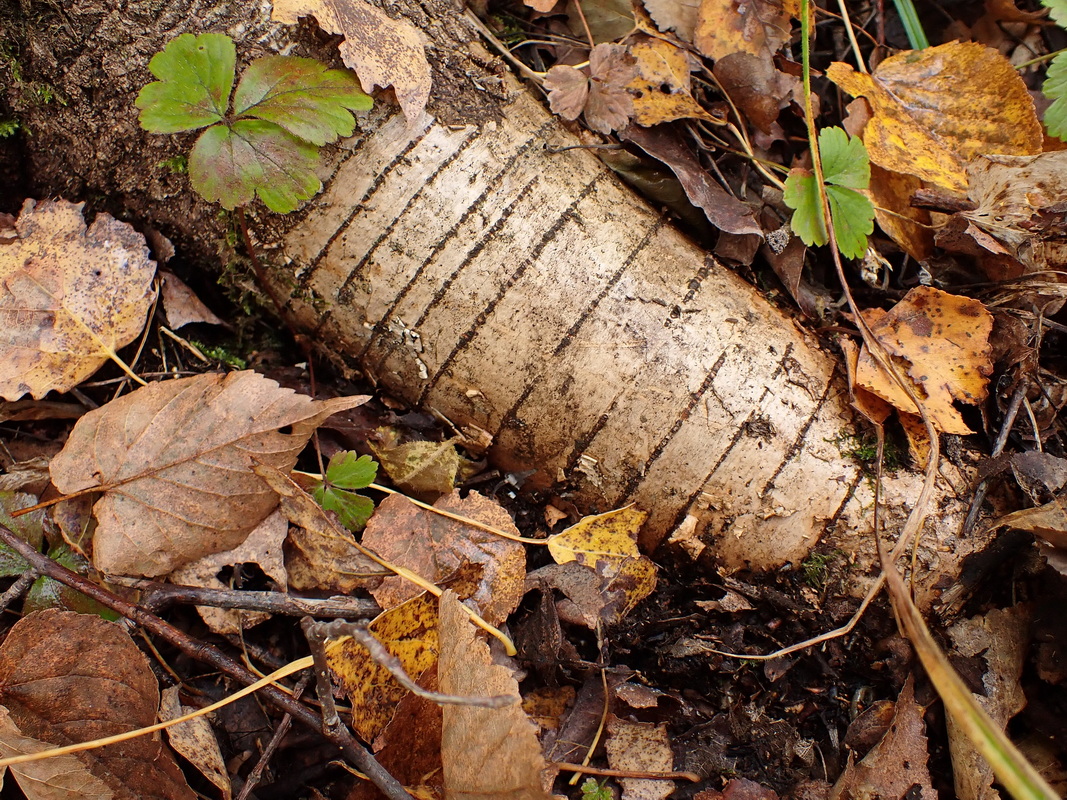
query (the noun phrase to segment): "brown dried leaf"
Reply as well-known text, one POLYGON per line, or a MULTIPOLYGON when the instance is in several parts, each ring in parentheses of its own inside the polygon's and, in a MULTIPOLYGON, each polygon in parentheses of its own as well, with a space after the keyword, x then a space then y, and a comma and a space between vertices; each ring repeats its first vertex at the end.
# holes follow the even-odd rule
MULTIPOLYGON (((975 405, 986 397, 988 378, 992 371, 989 337, 992 329, 992 316, 979 301, 920 286, 912 290, 893 309, 881 315, 864 313, 872 331, 901 368, 903 374, 912 378, 914 390, 924 404, 937 430, 964 435, 972 432, 953 405, 954 400, 975 405)), ((916 415, 918 410, 907 395, 884 373, 865 347, 860 355, 856 376, 856 384, 889 402, 898 409, 916 415)))
POLYGON ((691 43, 694 39, 698 18, 701 0, 643 0, 643 5, 657 26, 662 31, 672 30, 683 40, 691 43))
POLYGON ((163 305, 168 321, 174 330, 192 323, 203 323, 223 326, 223 321, 211 311, 183 281, 169 271, 160 271, 163 282, 161 292, 163 305))
MULTIPOLYGON (((224 800, 229 800, 232 794, 231 783, 216 736, 207 717, 201 716, 173 726, 167 729, 168 740, 172 748, 195 767, 203 776, 220 790, 224 800)), ((159 717, 162 722, 179 717, 195 709, 182 706, 179 696, 180 687, 175 686, 164 689, 161 696, 159 717)))
POLYGON ((734 234, 752 234, 762 236, 762 230, 755 219, 753 209, 729 193, 710 177, 689 148, 672 129, 648 129, 632 127, 620 133, 620 137, 635 144, 651 156, 668 166, 677 177, 691 203, 701 209, 715 228, 734 234))
POLYGON ((557 0, 523 0, 525 5, 543 14, 546 14, 552 10, 556 4, 557 0))
POLYGON ((826 75, 846 92, 867 98, 874 114, 864 129, 863 138, 872 162, 888 170, 908 174, 961 193, 967 189, 967 176, 963 164, 978 154, 1032 155, 1042 151, 1042 129, 1033 101, 1020 75, 1001 54, 980 44, 955 42, 919 51, 909 51, 892 56, 881 62, 872 75, 860 74, 841 62, 829 65, 826 75))
POLYGON ((799 77, 786 74, 776 69, 772 60, 744 52, 730 54, 716 61, 713 71, 723 89, 746 118, 767 135, 773 135, 780 110, 788 106, 793 99, 801 96, 802 86, 799 77))
POLYGON ((633 98, 627 88, 636 76, 636 68, 625 46, 603 43, 593 48, 590 54, 590 87, 584 113, 586 121, 591 129, 604 134, 626 127, 634 113, 633 98))
POLYGON ((370 95, 376 87, 393 87, 398 101, 409 124, 414 124, 423 113, 431 89, 431 70, 425 55, 422 35, 419 30, 403 19, 394 19, 364 0, 274 0, 272 19, 287 24, 295 24, 300 16, 313 15, 322 29, 345 36, 339 48, 343 63, 357 73, 364 91, 370 95))
POLYGON ((65 392, 82 382, 141 332, 154 295, 152 283, 157 265, 149 259, 145 239, 130 226, 101 212, 87 230, 82 214, 83 203, 26 200, 15 227, 19 237, 0 247, 0 396, 13 401, 28 393, 39 399, 49 391, 65 392))
POLYGON ((925 726, 923 719, 924 709, 914 701, 913 679, 909 676, 896 704, 893 722, 885 735, 858 764, 849 763, 830 793, 830 800, 861 800, 875 796, 888 800, 936 800, 938 795, 933 789, 927 764, 929 756, 925 726))
POLYGON ((572 66, 556 65, 549 69, 545 76, 544 86, 548 93, 549 106, 552 112, 569 121, 574 121, 580 116, 585 107, 589 92, 589 81, 585 74, 572 66))
MULTIPOLYGON (((169 578, 173 583, 215 589, 226 589, 230 587, 217 577, 224 568, 253 562, 280 587, 286 586, 286 574, 282 559, 282 545, 288 530, 288 521, 278 510, 264 520, 236 547, 230 550, 205 556, 172 572, 169 578)), ((210 630, 219 634, 237 634, 271 618, 270 613, 197 606, 197 611, 210 630)))
MULTIPOLYGON (((53 610, 32 613, 15 624, 0 648, 0 694, 11 719, 22 736, 60 746, 113 735, 154 724, 159 703, 158 685, 146 659, 123 629, 96 616, 53 610)), ((168 751, 157 738, 142 736, 117 744, 73 754, 80 764, 110 789, 113 800, 191 800, 195 797, 168 751)))
MULTIPOLYGON (((981 658, 987 666, 982 678, 982 692, 974 692, 975 699, 1002 729, 1026 704, 1026 697, 1020 683, 1025 660, 1032 614, 1029 607, 1021 604, 1005 609, 995 609, 982 616, 958 621, 948 629, 955 654, 964 658, 981 658)), ((947 720, 956 796, 962 800, 993 800, 1001 795, 991 787, 995 777, 991 767, 949 714, 947 720)))
POLYGON ((997 528, 1006 526, 1030 532, 1040 537, 1054 547, 1067 551, 1067 510, 1062 497, 1056 497, 1050 502, 1041 506, 1019 510, 1000 517, 992 524, 997 528))
MULTIPOLYGON (((608 738, 605 744, 609 765, 613 769, 635 772, 668 772, 673 770, 673 754, 664 724, 631 722, 613 715, 608 718, 608 738)), ((663 800, 674 791, 674 781, 663 780, 624 778, 619 780, 622 786, 622 800, 663 800)))
POLYGON ((159 576, 210 553, 233 549, 277 506, 277 495, 251 469, 252 457, 283 470, 290 470, 315 428, 331 414, 365 403, 365 396, 314 401, 253 372, 245 371, 224 375, 208 374, 151 384, 85 415, 74 427, 67 442, 50 467, 53 483, 64 494, 100 486, 104 496, 93 506, 98 525, 94 539, 94 563, 102 572, 159 576))
POLYGON ((365 588, 389 572, 356 548, 352 534, 340 525, 335 514, 325 511, 301 486, 279 470, 264 464, 255 464, 252 470, 267 482, 281 499, 281 510, 285 517, 297 527, 291 530, 285 542, 284 552, 287 581, 290 588, 301 591, 322 589, 346 594, 357 588, 365 588))
POLYGON ((542 787, 541 776, 545 763, 534 725, 521 708, 517 681, 506 667, 493 664, 488 646, 471 623, 454 592, 446 591, 440 601, 441 651, 438 672, 441 691, 447 694, 470 696, 512 695, 517 703, 497 710, 463 705, 443 706, 442 753, 446 795, 451 800, 549 800, 550 796, 542 787))
MULTIPOLYGON (((498 626, 515 610, 522 597, 526 566, 525 551, 522 544, 417 507, 403 496, 393 495, 384 500, 364 531, 363 544, 391 563, 403 567, 436 584, 445 583, 464 567, 465 586, 453 586, 461 598, 473 600, 483 618, 498 626)), ((468 518, 518 536, 518 531, 509 515, 499 504, 475 492, 462 499, 457 492, 434 503, 435 508, 468 518)), ((402 577, 394 576, 386 579, 371 593, 383 608, 391 608, 418 594, 421 590, 402 577)))
POLYGON ((443 442, 417 441, 397 444, 397 433, 391 428, 380 428, 377 433, 382 437, 380 442, 370 441, 371 450, 385 472, 399 489, 418 495, 436 495, 447 494, 454 490, 458 479, 465 474, 469 477, 471 462, 459 456, 453 440, 443 442))
MULTIPOLYGON (((352 702, 352 727, 364 741, 373 742, 389 723, 400 701, 408 693, 386 669, 373 660, 362 646, 349 637, 326 643, 327 662, 337 676, 344 691, 352 702)), ((406 673, 416 682, 429 669, 437 665, 439 641, 437 599, 427 592, 401 605, 383 612, 369 624, 368 629, 401 663, 406 673)))
POLYGON ((637 74, 629 85, 633 99, 633 119, 639 125, 650 126, 679 119, 701 119, 716 123, 717 119, 705 111, 691 95, 689 55, 686 51, 664 40, 644 35, 630 45, 630 54, 635 59, 637 74))
POLYGON ((737 52, 745 52, 770 60, 779 49, 791 37, 791 15, 781 0, 702 0, 699 12, 694 38, 695 45, 702 54, 716 60, 737 52))

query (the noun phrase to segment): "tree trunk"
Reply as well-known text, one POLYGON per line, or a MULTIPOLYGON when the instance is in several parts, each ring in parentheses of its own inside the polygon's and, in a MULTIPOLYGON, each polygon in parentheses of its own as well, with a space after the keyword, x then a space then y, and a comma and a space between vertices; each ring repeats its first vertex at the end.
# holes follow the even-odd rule
MULTIPOLYGON (((536 470, 530 485, 569 494, 583 510, 605 510, 633 502, 651 513, 641 543, 650 550, 672 531, 711 542, 726 565, 767 569, 798 561, 829 531, 835 544, 853 553, 870 528, 871 487, 840 444, 853 430, 846 387, 817 341, 636 198, 587 150, 549 151, 579 143, 483 49, 459 11, 445 0, 390 3, 427 34, 435 87, 428 114, 411 126, 393 105, 382 100, 324 167, 325 191, 289 219, 256 210, 252 222, 294 316, 324 349, 412 404, 436 410, 458 425, 489 432, 495 463, 515 472, 536 470)), ((194 0, 129 0, 110 13, 81 0, 68 9, 68 28, 47 24, 54 7, 33 6, 44 17, 17 31, 29 60, 22 70, 54 84, 70 98, 69 106, 36 111, 17 106, 31 130, 32 191, 79 200, 96 191, 173 237, 188 251, 203 255, 217 226, 213 210, 194 199, 183 181, 155 166, 181 149, 168 137, 147 137, 137 129, 133 97, 148 80, 147 59, 179 31, 229 30, 241 53, 315 38, 269 23, 267 4, 218 6, 194 0), (94 124, 109 132, 89 147, 94 124), (54 152, 67 141, 73 153, 54 152)), ((916 498, 919 477, 903 473, 888 490, 898 513, 916 498)), ((941 509, 944 535, 956 530, 958 503, 941 509)))

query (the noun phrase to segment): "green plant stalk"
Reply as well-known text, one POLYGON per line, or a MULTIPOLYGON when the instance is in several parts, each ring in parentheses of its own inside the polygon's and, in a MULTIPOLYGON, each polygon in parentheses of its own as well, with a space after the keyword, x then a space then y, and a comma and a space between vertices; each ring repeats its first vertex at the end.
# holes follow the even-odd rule
POLYGON ((915 50, 921 50, 929 47, 929 43, 915 8, 913 0, 894 0, 894 4, 903 24, 911 48, 915 50))

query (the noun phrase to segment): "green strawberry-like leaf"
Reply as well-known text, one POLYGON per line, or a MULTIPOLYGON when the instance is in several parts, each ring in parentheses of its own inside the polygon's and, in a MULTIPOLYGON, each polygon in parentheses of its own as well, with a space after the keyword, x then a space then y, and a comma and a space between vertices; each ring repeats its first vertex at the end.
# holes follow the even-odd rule
POLYGON ((1067 53, 1061 53, 1053 59, 1048 68, 1045 80, 1042 87, 1042 93, 1053 102, 1046 110, 1044 114, 1044 122, 1050 135, 1067 142, 1067 53))
POLYGON ((192 186, 200 195, 229 209, 250 203, 257 196, 273 211, 287 214, 322 188, 316 173, 319 146, 353 133, 355 122, 352 112, 370 109, 371 99, 361 91, 355 74, 342 70, 330 70, 314 60, 287 56, 268 56, 252 62, 243 74, 229 106, 235 75, 235 48, 232 40, 222 34, 182 34, 151 60, 150 69, 160 80, 144 87, 137 99, 142 127, 152 132, 170 133, 210 127, 201 134, 189 155, 188 168, 192 186))
POLYGON ((317 145, 322 145, 353 133, 355 121, 351 111, 364 111, 370 109, 373 100, 361 91, 359 81, 353 73, 342 70, 329 70, 320 62, 310 59, 282 56, 271 56, 255 60, 243 74, 234 97, 234 107, 237 115, 254 117, 276 123, 293 135, 317 145))
POLYGON ((260 120, 247 119, 235 122, 232 126, 216 125, 202 133, 190 153, 188 167, 192 187, 207 200, 220 203, 226 210, 248 204, 258 195, 268 208, 279 213, 288 213, 320 190, 321 184, 315 171, 318 161, 318 147, 290 134, 276 124, 260 120))
POLYGON ((315 488, 312 492, 312 496, 325 510, 337 513, 343 525, 350 530, 357 531, 363 528, 374 511, 373 501, 352 491, 369 487, 375 479, 378 465, 368 456, 357 457, 353 452, 341 452, 332 457, 326 473, 326 481, 315 488))
MULTIPOLYGON (((867 249, 867 236, 873 232, 874 207, 870 200, 858 191, 867 189, 870 179, 869 157, 861 140, 849 137, 844 130, 836 127, 822 130, 819 135, 819 147, 836 242, 841 253, 848 258, 859 258, 867 249)), ((793 170, 786 180, 783 200, 794 212, 791 222, 792 231, 808 246, 827 244, 828 238, 817 186, 814 176, 808 170, 793 170)))
POLYGON ((1067 28, 1067 0, 1042 0, 1042 5, 1050 10, 1050 16, 1060 27, 1067 28))
POLYGON ((140 125, 152 133, 171 133, 194 130, 222 121, 226 115, 235 75, 236 50, 233 41, 227 36, 220 34, 204 34, 197 36, 186 33, 177 37, 151 59, 148 69, 160 80, 144 86, 134 103, 140 110, 140 125))

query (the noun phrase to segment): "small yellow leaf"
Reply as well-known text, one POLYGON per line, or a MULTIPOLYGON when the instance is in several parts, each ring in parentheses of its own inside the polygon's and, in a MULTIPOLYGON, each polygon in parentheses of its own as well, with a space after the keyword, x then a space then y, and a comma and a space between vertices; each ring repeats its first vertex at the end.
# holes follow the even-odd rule
POLYGON ((637 533, 647 517, 646 513, 630 505, 604 514, 588 516, 569 528, 547 539, 547 546, 556 563, 576 562, 593 568, 602 561, 619 562, 625 558, 640 555, 637 545, 637 533))
MULTIPOLYGON (((352 727, 364 741, 371 742, 383 731, 393 715, 397 705, 407 692, 384 667, 373 660, 364 647, 350 637, 326 643, 326 659, 352 703, 352 727)), ((368 627, 370 633, 382 643, 388 651, 398 658, 406 673, 415 680, 438 661, 438 599, 425 593, 379 615, 368 627)))
POLYGON ((634 121, 643 126, 649 126, 678 119, 694 118, 718 122, 703 109, 690 94, 690 70, 689 57, 685 51, 665 40, 651 37, 644 37, 630 46, 630 53, 636 61, 637 76, 627 85, 633 95, 634 121))

